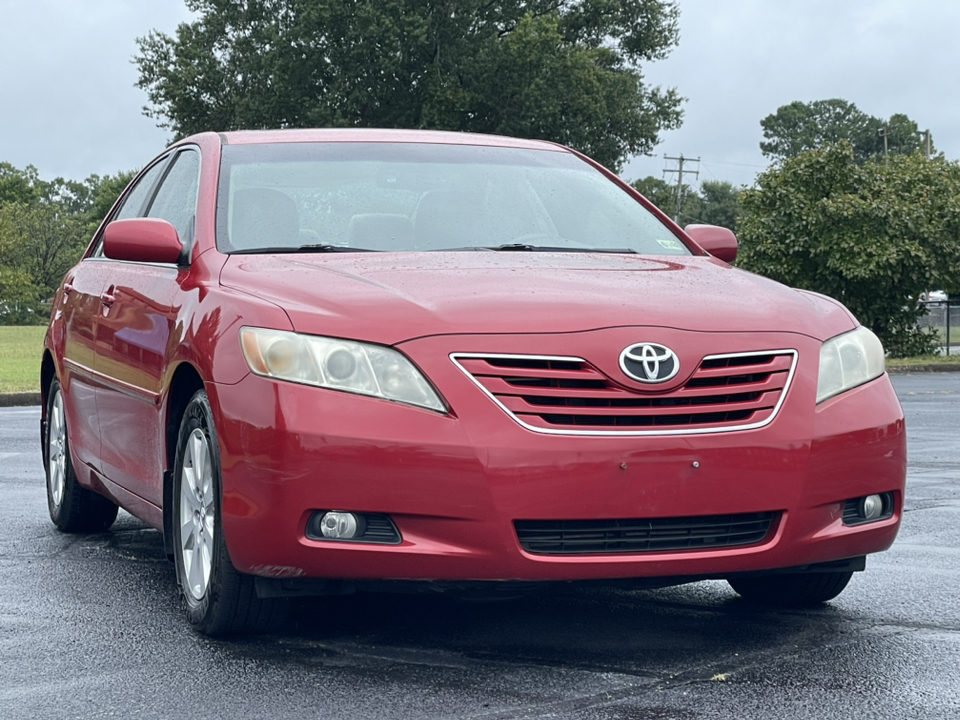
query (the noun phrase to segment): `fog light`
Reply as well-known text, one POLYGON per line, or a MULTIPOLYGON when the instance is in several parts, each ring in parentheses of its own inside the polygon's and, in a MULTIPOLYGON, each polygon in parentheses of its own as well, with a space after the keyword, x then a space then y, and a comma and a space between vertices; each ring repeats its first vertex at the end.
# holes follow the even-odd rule
POLYGON ((359 534, 360 524, 356 515, 351 513, 331 511, 324 514, 320 521, 320 529, 323 537, 334 539, 350 539, 354 538, 359 534))
POLYGON ((882 515, 884 506, 883 500, 880 495, 875 494, 864 497, 861 502, 860 513, 864 520, 869 521, 877 519, 882 515))

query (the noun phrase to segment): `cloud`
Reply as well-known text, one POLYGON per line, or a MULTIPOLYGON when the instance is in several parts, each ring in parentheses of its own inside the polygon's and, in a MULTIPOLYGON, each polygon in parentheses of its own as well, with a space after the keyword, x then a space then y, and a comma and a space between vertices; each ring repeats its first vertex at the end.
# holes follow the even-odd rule
POLYGON ((960 4, 931 0, 868 2, 836 2, 832 0, 680 0, 681 45, 666 60, 648 67, 644 73, 652 83, 677 88, 688 100, 682 129, 665 134, 654 158, 637 159, 627 166, 626 177, 662 176, 663 154, 702 158, 703 179, 724 179, 747 184, 767 162, 758 149, 762 136, 759 121, 782 105, 798 100, 805 102, 838 97, 854 103, 864 112, 881 118, 903 112, 933 133, 936 146, 952 159, 960 158, 960 139, 954 139, 960 107, 950 95, 952 68, 959 66, 960 52, 952 36, 960 25, 960 4))
MULTIPOLYGON (((680 0, 681 43, 667 59, 643 68, 651 84, 677 88, 687 99, 683 128, 664 135, 655 157, 632 161, 623 173, 629 178, 663 174, 663 154, 702 158, 700 179, 722 179, 748 184, 768 162, 759 152, 760 120, 785 103, 840 97, 877 117, 902 112, 933 132, 935 145, 950 158, 960 158, 960 142, 953 129, 960 126, 960 106, 952 96, 953 72, 960 64, 960 50, 953 36, 960 25, 960 4, 941 0, 849 0, 680 0)), ((183 3, 172 0, 37 0, 18 2, 5 1, 0 33, 0 160, 22 167, 33 163, 46 179, 57 175, 79 180, 92 173, 105 174, 140 167, 167 144, 170 135, 140 113, 147 96, 134 86, 138 72, 130 61, 137 51, 135 39, 155 28, 169 34, 192 17, 183 3)))
POLYGON ((28 3, 4 3, 4 20, 0 27, 0 93, 5 111, 0 114, 0 159, 21 168, 33 163, 45 178, 60 176, 74 179, 132 169, 146 162, 167 144, 169 133, 156 128, 154 121, 140 114, 147 96, 134 86, 138 76, 131 60, 137 50, 134 39, 156 28, 170 32, 190 17, 184 5, 166 0, 85 0, 81 2, 34 0, 28 3))

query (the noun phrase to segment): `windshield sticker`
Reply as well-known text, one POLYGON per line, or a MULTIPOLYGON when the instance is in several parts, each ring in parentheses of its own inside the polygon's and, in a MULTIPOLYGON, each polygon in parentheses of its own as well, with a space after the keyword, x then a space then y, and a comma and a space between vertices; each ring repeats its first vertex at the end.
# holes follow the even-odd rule
POLYGON ((667 249, 674 250, 682 250, 683 246, 677 239, 673 238, 658 238, 657 240, 658 244, 667 249))

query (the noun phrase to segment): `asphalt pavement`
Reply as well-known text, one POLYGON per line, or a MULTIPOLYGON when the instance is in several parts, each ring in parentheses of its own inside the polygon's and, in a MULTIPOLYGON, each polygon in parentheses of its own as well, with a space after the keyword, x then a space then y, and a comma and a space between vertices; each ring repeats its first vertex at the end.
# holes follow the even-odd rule
POLYGON ((48 519, 38 441, 39 407, 0 409, 0 718, 298 718, 567 718, 582 720, 842 719, 856 718, 946 720, 960 716, 960 373, 926 373, 893 377, 909 423, 909 471, 906 511, 900 536, 891 551, 872 557, 838 600, 812 611, 763 611, 745 604, 723 582, 705 582, 665 590, 625 591, 580 588, 501 603, 465 603, 444 597, 365 594, 303 601, 280 633, 218 642, 194 634, 184 622, 172 567, 164 557, 160 535, 124 513, 110 533, 73 537, 58 533, 48 519))

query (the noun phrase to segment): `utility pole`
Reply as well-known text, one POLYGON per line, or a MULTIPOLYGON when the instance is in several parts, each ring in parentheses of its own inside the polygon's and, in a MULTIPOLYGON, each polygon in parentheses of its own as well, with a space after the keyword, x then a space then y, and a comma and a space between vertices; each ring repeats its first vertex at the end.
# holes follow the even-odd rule
POLYGON ((879 135, 883 138, 884 144, 884 149, 885 165, 888 164, 888 139, 889 133, 888 129, 885 125, 884 127, 878 130, 879 135))
POLYGON ((931 133, 929 129, 921 131, 917 131, 919 135, 923 136, 925 139, 925 158, 929 161, 932 149, 932 140, 931 133))
POLYGON ((671 157, 664 155, 664 159, 668 161, 672 161, 677 163, 676 167, 664 168, 663 173, 665 177, 669 173, 677 173, 676 208, 674 221, 679 224, 679 220, 683 197, 682 198, 683 179, 684 173, 693 175, 698 178, 699 174, 699 170, 684 170, 685 163, 700 163, 700 158, 693 159, 684 157, 682 153, 677 157, 671 157))

